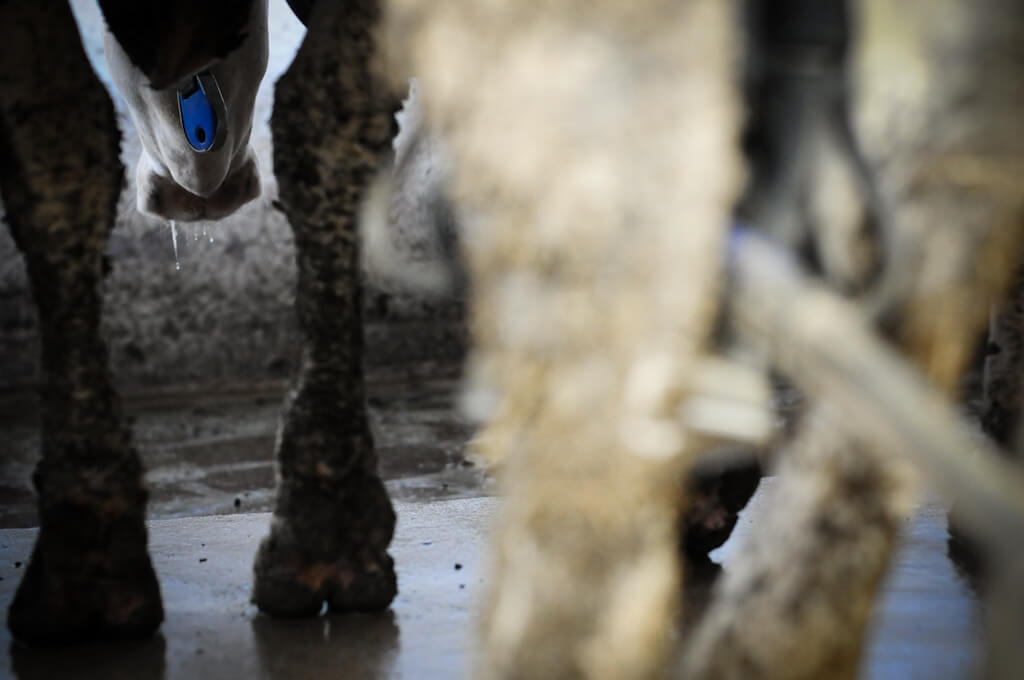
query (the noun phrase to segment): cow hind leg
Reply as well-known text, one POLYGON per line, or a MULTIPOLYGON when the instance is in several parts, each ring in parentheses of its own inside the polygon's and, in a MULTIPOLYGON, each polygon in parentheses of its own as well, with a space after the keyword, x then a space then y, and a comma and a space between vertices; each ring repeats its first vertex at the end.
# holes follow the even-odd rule
POLYGON ((9 226, 24 257, 39 315, 42 350, 42 458, 33 477, 39 498, 40 530, 31 559, 8 614, 8 626, 16 638, 33 643, 141 636, 153 632, 164 617, 158 585, 148 554, 144 517, 146 496, 140 461, 120 418, 118 400, 107 365, 107 351, 100 335, 100 284, 103 274, 103 246, 113 224, 124 172, 119 159, 119 135, 111 102, 87 62, 68 3, 41 3, 19 0, 0 4, 0 25, 14 27, 0 44, 0 182, 9 226))
POLYGON ((272 128, 281 203, 295 234, 299 279, 295 304, 304 341, 300 373, 283 418, 278 444, 278 496, 269 536, 262 542, 255 563, 254 601, 264 613, 280 616, 315 616, 326 602, 331 611, 384 609, 398 590, 392 561, 387 551, 396 518, 380 477, 366 415, 363 390, 361 305, 356 228, 356 217, 361 197, 391 139, 394 99, 373 72, 374 32, 379 12, 376 0, 316 4, 306 38, 288 72, 277 83, 272 128))

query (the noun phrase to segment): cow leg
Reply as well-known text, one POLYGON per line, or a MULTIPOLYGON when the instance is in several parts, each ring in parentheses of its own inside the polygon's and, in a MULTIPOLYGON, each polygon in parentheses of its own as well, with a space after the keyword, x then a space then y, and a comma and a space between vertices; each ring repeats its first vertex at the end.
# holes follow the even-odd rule
POLYGON ((42 457, 33 479, 39 496, 40 530, 32 557, 9 611, 8 625, 16 638, 36 642, 145 635, 156 629, 163 616, 158 585, 148 554, 144 518, 146 495, 139 458, 120 419, 118 400, 107 365, 107 350, 100 335, 101 283, 104 266, 103 247, 112 227, 124 173, 119 158, 119 134, 111 102, 89 66, 68 4, 17 0, 0 4, 0 24, 8 28, 0 49, 0 185, 12 234, 24 256, 39 314, 42 348, 42 457))
POLYGON ((308 34, 289 71, 277 83, 272 128, 281 204, 294 230, 299 274, 296 305, 303 338, 301 372, 282 421, 277 450, 279 473, 277 502, 269 536, 262 542, 255 563, 254 602, 266 613, 282 616, 315 615, 326 600, 332 611, 383 609, 397 593, 393 564, 386 550, 393 533, 394 513, 380 477, 365 411, 362 365, 361 297, 355 220, 363 191, 375 172, 381 155, 390 147, 395 99, 374 72, 374 31, 380 11, 376 0, 321 2, 314 7, 308 34))
POLYGON ((494 545, 494 572, 480 631, 482 653, 474 678, 642 678, 663 676, 681 575, 676 532, 693 442, 676 417, 697 358, 704 350, 714 316, 718 256, 740 176, 737 152, 739 109, 730 84, 730 5, 713 0, 676 3, 450 3, 392 0, 394 45, 405 48, 423 87, 426 119, 444 133, 453 157, 453 195, 474 219, 467 224, 464 245, 472 277, 475 372, 490 389, 474 391, 467 401, 493 416, 479 446, 502 463, 503 504, 494 545))
MULTIPOLYGON (((903 277, 890 300, 900 306, 888 314, 887 334, 931 384, 949 393, 963 369, 985 317, 985 301, 1006 284, 1021 251, 1024 196, 1017 178, 1024 147, 1015 129, 1024 98, 1021 87, 1003 87, 1024 55, 1022 5, 1008 0, 966 4, 958 2, 863 0, 852 5, 854 24, 859 27, 854 54, 857 100, 853 117, 893 233, 903 277)), ((897 453, 915 448, 871 434, 886 419, 862 416, 857 400, 842 396, 860 384, 895 395, 900 371, 878 350, 864 351, 879 341, 842 326, 840 306, 809 295, 806 302, 792 291, 747 283, 737 302, 756 289, 760 294, 736 305, 752 318, 772 319, 785 332, 775 336, 770 323, 751 325, 743 334, 758 339, 789 376, 820 400, 781 470, 777 508, 746 546, 741 566, 725 575, 716 600, 690 643, 684 677, 818 678, 855 676, 870 611, 904 517, 914 503, 916 470, 905 468, 897 453), (803 326, 815 344, 847 355, 818 363, 802 340, 803 326), (851 362, 860 352, 871 359, 851 362)), ((921 398, 897 398, 908 410, 889 409, 891 432, 912 432, 915 418, 952 424, 953 412, 921 398)), ((957 482, 957 466, 939 462, 938 445, 919 446, 937 482, 957 482)), ((975 497, 974 529, 980 515, 1000 516, 988 506, 980 513, 975 497)), ((782 281, 777 268, 757 283, 782 281)), ((976 469, 999 472, 979 455, 976 469)))

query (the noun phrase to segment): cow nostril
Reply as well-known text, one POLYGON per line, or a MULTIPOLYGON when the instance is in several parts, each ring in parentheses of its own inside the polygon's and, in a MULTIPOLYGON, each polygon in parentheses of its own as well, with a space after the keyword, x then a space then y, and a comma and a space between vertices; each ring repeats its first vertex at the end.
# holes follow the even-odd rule
POLYGON ((200 126, 196 126, 195 131, 194 129, 194 134, 199 143, 204 143, 206 140, 206 134, 204 129, 200 126))

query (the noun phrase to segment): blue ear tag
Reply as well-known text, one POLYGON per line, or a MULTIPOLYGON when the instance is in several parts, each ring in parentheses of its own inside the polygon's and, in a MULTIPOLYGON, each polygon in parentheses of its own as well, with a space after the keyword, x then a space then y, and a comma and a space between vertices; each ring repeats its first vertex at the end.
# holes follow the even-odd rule
POLYGON ((226 133, 226 108, 217 82, 211 72, 203 71, 191 78, 178 88, 177 95, 180 119, 185 136, 192 148, 198 152, 210 151, 220 146, 226 133))

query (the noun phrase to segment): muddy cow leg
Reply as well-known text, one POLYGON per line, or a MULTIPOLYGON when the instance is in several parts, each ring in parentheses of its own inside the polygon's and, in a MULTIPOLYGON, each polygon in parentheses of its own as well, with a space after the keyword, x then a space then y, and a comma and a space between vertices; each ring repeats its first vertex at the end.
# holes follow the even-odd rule
POLYGON ((298 383, 289 400, 278 442, 278 496, 270 534, 261 544, 255 565, 254 602, 266 613, 283 616, 316 615, 325 600, 333 611, 382 609, 390 603, 397 591, 393 563, 386 550, 393 533, 394 512, 376 469, 377 464, 365 410, 361 362, 362 342, 361 305, 355 220, 361 196, 390 142, 395 99, 374 72, 374 32, 379 13, 377 0, 350 0, 316 4, 307 37, 288 72, 278 81, 272 123, 280 200, 295 233, 299 276, 296 304, 303 337, 303 356, 298 383))
POLYGON ((112 227, 123 174, 119 156, 119 135, 111 102, 88 64, 68 4, 19 0, 0 4, 0 24, 6 27, 0 53, 0 185, 12 234, 24 256, 39 314, 42 346, 42 458, 33 477, 39 497, 40 532, 27 570, 9 611, 8 625, 16 638, 34 642, 145 635, 156 629, 163 617, 157 581, 146 550, 145 501, 141 464, 119 416, 119 404, 107 366, 107 351, 99 332, 104 241, 112 227))

